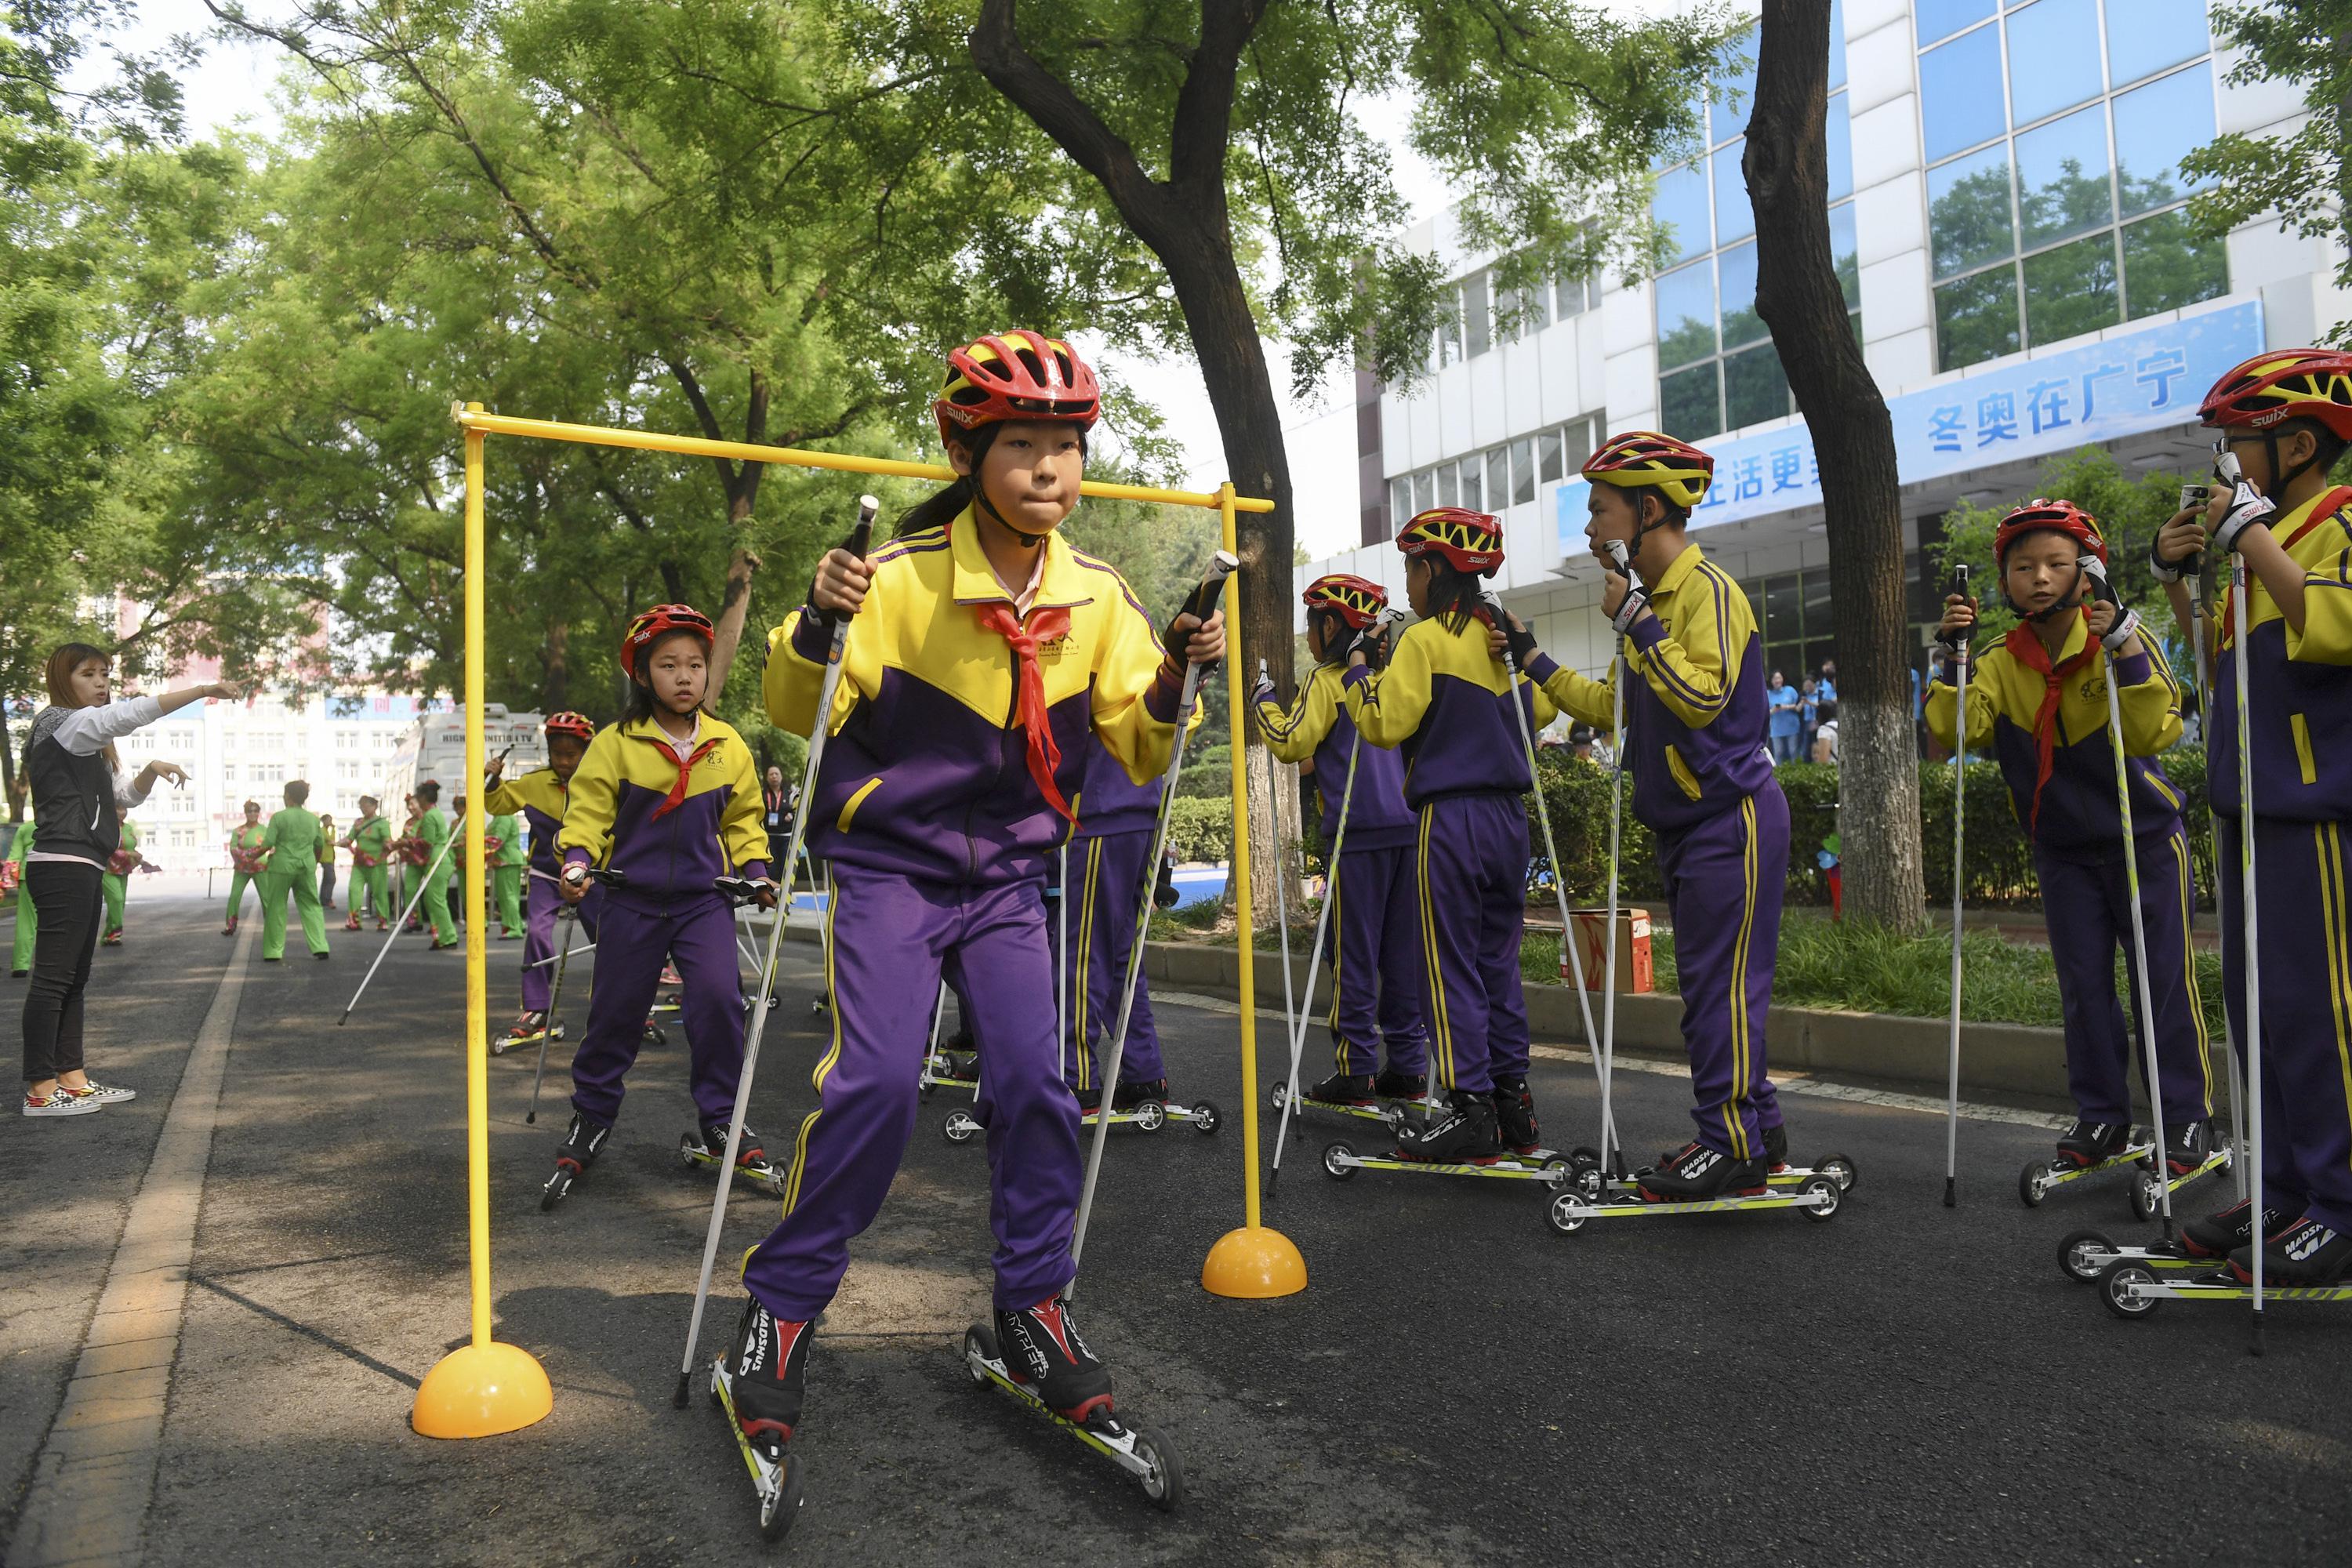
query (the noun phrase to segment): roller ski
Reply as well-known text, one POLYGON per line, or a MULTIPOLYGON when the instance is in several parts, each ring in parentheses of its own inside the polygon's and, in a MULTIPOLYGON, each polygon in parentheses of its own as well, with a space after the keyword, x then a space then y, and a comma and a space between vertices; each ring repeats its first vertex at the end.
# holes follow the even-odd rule
MULTIPOLYGON (((1790 1163, 1785 1127, 1777 1126, 1764 1129, 1765 1150, 1763 1184, 1768 1189, 1801 1188, 1814 1176, 1826 1176, 1834 1181, 1842 1194, 1852 1192, 1858 1181, 1858 1163, 1845 1153, 1827 1153, 1801 1166, 1790 1163)), ((1589 1198, 1637 1196, 1643 1181, 1659 1167, 1673 1163, 1684 1151, 1662 1152, 1656 1166, 1646 1167, 1629 1175, 1604 1173, 1598 1152, 1585 1146, 1570 1151, 1571 1184, 1589 1198)))
MULTIPOLYGON (((1098 1092, 1079 1092, 1081 1129, 1093 1129, 1107 1118, 1110 1126, 1132 1126, 1144 1132, 1155 1133, 1171 1124, 1188 1124, 1202 1135, 1213 1135, 1223 1127, 1222 1113, 1213 1102, 1203 1100, 1186 1104, 1169 1101, 1165 1079, 1145 1082, 1119 1084, 1108 1114, 1100 1108, 1098 1092)), ((941 1129, 950 1143, 961 1144, 985 1131, 984 1123, 970 1112, 961 1109, 950 1112, 941 1129)))
POLYGON ((2029 1208, 2039 1206, 2054 1188, 2126 1165, 2144 1164, 2155 1152, 2153 1141, 2141 1131, 2123 1123, 2097 1122, 2084 1119, 2076 1121, 2060 1140, 2054 1158, 2030 1162, 2021 1171, 2018 1188, 2021 1202, 2029 1208))
MULTIPOLYGON (((677 1152, 681 1164, 716 1172, 723 1164, 730 1129, 729 1124, 721 1121, 682 1134, 677 1152)), ((742 1128, 735 1166, 739 1178, 760 1184, 776 1197, 784 1193, 784 1174, 767 1159, 758 1135, 748 1125, 742 1128)))
POLYGON ((612 1134, 611 1126, 593 1122, 576 1110, 556 1156, 555 1169, 543 1185, 540 1205, 541 1212, 551 1212, 569 1194, 574 1184, 594 1161, 612 1134))
POLYGON ((711 1404, 724 1414, 751 1477, 759 1506, 759 1529, 770 1544, 781 1541, 791 1530, 802 1502, 801 1468, 788 1449, 803 1403, 807 1358, 814 1324, 778 1320, 755 1299, 750 1299, 731 1349, 712 1363, 710 1387, 711 1404))
POLYGON ((2178 1194, 2183 1187, 2206 1175, 2231 1168, 2235 1152, 2225 1141, 2216 1147, 2209 1122, 2196 1121, 2168 1130, 2163 1177, 2158 1175, 2153 1163, 2135 1174, 2127 1194, 2135 1218, 2145 1224, 2155 1221, 2161 1211, 2166 1192, 2178 1194))
POLYGON ((1384 1154, 1362 1154, 1342 1141, 1327 1145, 1322 1157, 1323 1170, 1334 1180, 1347 1181, 1361 1169, 1562 1184, 1570 1177, 1570 1157, 1548 1148, 1506 1149, 1494 1097, 1456 1089, 1425 1122, 1406 1122, 1398 1128, 1394 1151, 1384 1154))
MULTIPOLYGON (((2096 1283, 2110 1267, 2121 1263, 2137 1264, 2158 1277, 2201 1272, 2210 1276, 2236 1251, 2252 1244, 2252 1200, 2242 1200, 2215 1213, 2184 1224, 2172 1240, 2143 1247, 2117 1244, 2097 1230, 2077 1230, 2061 1240, 2057 1255, 2060 1272, 2077 1282, 2096 1283)), ((2273 1208, 2265 1208, 2264 1235, 2274 1241, 2296 1222, 2296 1216, 2273 1208)))
POLYGON ((919 1087, 919 1095, 925 1100, 938 1088, 947 1087, 978 1091, 979 1060, 976 1043, 968 1030, 960 1030, 956 1036, 927 1055, 919 1087))
POLYGON ((543 1038, 559 1039, 565 1037, 562 1026, 556 1026, 551 1035, 548 1033, 546 1015, 541 1012, 525 1012, 505 1032, 492 1038, 489 1048, 491 1057, 501 1056, 509 1050, 536 1044, 543 1038))
MULTIPOLYGON (((1288 1106, 1381 1121, 1392 1128, 1402 1127, 1410 1118, 1425 1117, 1435 1105, 1429 1098, 1426 1074, 1406 1075, 1391 1069, 1375 1076, 1337 1072, 1290 1099, 1287 1083, 1277 1081, 1269 1091, 1270 1107, 1279 1112, 1288 1106)), ((1297 1136, 1305 1138, 1303 1124, 1297 1136)))
POLYGON ((995 1311, 991 1323, 972 1325, 964 1336, 962 1355, 975 1384, 992 1384, 1034 1410, 1137 1479, 1147 1497, 1163 1510, 1176 1510, 1184 1496, 1182 1472, 1176 1453, 1166 1438, 1149 1427, 1128 1427, 1116 1417, 1109 1373, 1091 1355, 1065 1300, 1056 1299, 1017 1312, 995 1311))
MULTIPOLYGON (((2352 1296, 2352 1233, 2341 1232, 2318 1220, 2305 1216, 2293 1219, 2263 1243, 2263 1300, 2348 1301, 2352 1296)), ((2224 1266, 2194 1276, 2164 1278, 2144 1259, 2121 1258, 2109 1264, 2098 1279, 2103 1304, 2114 1314, 2129 1320, 2147 1316, 2165 1300, 2248 1301, 2253 1298, 2253 1244, 2252 1238, 2231 1252, 2224 1266)))

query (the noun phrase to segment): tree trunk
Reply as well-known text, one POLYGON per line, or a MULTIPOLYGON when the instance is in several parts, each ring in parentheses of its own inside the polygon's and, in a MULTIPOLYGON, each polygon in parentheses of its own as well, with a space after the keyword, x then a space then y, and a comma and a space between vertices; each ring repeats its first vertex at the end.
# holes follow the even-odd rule
POLYGON ((1828 239, 1824 122, 1830 8, 1813 0, 1764 0, 1754 105, 1742 163, 1758 227, 1757 310, 1767 324, 1819 457, 1829 547, 1838 668, 1841 831, 1846 903, 1857 915, 1906 928, 1921 922, 1925 907, 1916 761, 1910 707, 1905 605, 1905 546, 1895 448, 1887 408, 1855 341, 1828 239))

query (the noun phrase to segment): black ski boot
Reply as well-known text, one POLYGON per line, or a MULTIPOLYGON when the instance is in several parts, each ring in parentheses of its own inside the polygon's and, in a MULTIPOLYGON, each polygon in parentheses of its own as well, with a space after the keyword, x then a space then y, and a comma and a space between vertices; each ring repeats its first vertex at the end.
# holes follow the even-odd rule
POLYGON ((1405 1074, 1391 1068, 1382 1070, 1373 1081, 1372 1091, 1377 1099, 1384 1100, 1419 1101, 1426 1098, 1428 1090, 1428 1078, 1426 1074, 1405 1074))
POLYGON ((1165 1105, 1168 1095, 1168 1080, 1163 1077, 1150 1080, 1122 1081, 1115 1087, 1112 1102, 1113 1112, 1129 1111, 1148 1101, 1165 1105))
POLYGON ((1539 1131, 1532 1097, 1525 1079, 1497 1079, 1490 1095, 1496 1112, 1499 1142, 1514 1153, 1527 1154, 1540 1147, 1539 1131))
POLYGON ((1305 1090, 1307 1098, 1326 1103, 1367 1107, 1375 1104, 1379 1097, 1377 1083, 1371 1075, 1360 1075, 1339 1071, 1333 1074, 1305 1090))
POLYGON ((1006 1370, 1014 1381, 1031 1388, 1049 1410, 1069 1421, 1083 1423, 1098 1415, 1110 1415, 1114 1408, 1110 1374, 1087 1348, 1065 1300, 1057 1297, 1020 1311, 994 1311, 995 1334, 1006 1370))
POLYGON ((1639 1175, 1639 1192, 1645 1201, 1664 1203, 1700 1201, 1728 1195, 1754 1195, 1767 1191, 1765 1161, 1761 1155, 1742 1161, 1694 1141, 1660 1166, 1639 1175))
POLYGON ((745 1439, 772 1460, 780 1457, 800 1420, 805 1388, 806 1366, 814 1323, 780 1320, 755 1298, 749 1298, 732 1346, 720 1367, 720 1376, 745 1439))
MULTIPOLYGON (((766 1155, 759 1134, 747 1123, 742 1130, 736 1163, 739 1173, 772 1183, 776 1173, 766 1155)), ((723 1160, 730 1129, 727 1122, 712 1122, 700 1127, 698 1133, 700 1142, 700 1162, 715 1167, 723 1160)))
POLYGON ((1762 1128, 1765 1168, 1768 1173, 1777 1173, 1788 1168, 1789 1142, 1784 1124, 1762 1128))
POLYGON ((1073 1090, 1082 1112, 1090 1115, 1095 1113, 1100 1109, 1101 1092, 1097 1084, 1090 1084, 1073 1090))
POLYGON ((2117 1156, 2131 1145, 2131 1129, 2126 1123, 2111 1123, 2078 1119, 2058 1142, 2056 1163, 2087 1169, 2117 1156))
MULTIPOLYGON (((2213 1214, 2187 1222, 2179 1228, 2179 1241, 2184 1251, 2192 1257, 2222 1259, 2240 1248, 2250 1247, 2253 1237, 2251 1199, 2240 1201, 2213 1214)), ((2266 1205, 2264 1212, 2263 1234, 2273 1240, 2294 1222, 2294 1215, 2266 1205)))
POLYGON ((1502 1155, 1496 1107, 1489 1095, 1457 1089, 1448 1094, 1444 1110, 1433 1113, 1424 1127, 1408 1122, 1398 1129, 1397 1153, 1400 1159, 1426 1163, 1492 1163, 1502 1155))
POLYGON ((612 1132, 611 1126, 593 1121, 576 1110, 557 1152, 555 1169, 544 1185, 541 1205, 542 1212, 550 1211, 567 1195, 574 1183, 593 1162, 612 1132))
POLYGON ((2212 1153, 2211 1124, 2204 1120, 2168 1126, 2164 1158, 2168 1173, 2175 1177, 2189 1174, 2201 1167, 2212 1153))
MULTIPOLYGON (((2339 1283, 2352 1268, 2352 1232, 2342 1232, 2307 1215, 2297 1219, 2266 1243, 2263 1257, 2265 1288, 2324 1287, 2339 1283)), ((2230 1269, 2242 1284, 2252 1282, 2252 1253, 2251 1241, 2230 1253, 2230 1269)))

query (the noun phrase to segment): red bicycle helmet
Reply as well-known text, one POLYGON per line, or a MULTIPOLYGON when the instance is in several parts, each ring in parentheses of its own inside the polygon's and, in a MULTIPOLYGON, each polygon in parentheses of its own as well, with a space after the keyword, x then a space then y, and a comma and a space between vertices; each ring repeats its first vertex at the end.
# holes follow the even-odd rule
POLYGON ((1360 630, 1370 626, 1389 602, 1385 589, 1379 584, 1358 575, 1337 574, 1317 578, 1302 594, 1303 603, 1311 610, 1320 609, 1337 612, 1349 627, 1360 630))
POLYGON ((2271 351, 2247 360, 2218 379, 2200 406, 2200 422, 2207 427, 2264 430, 2293 417, 2308 417, 2324 426, 2339 439, 2352 443, 2352 354, 2330 350, 2307 348, 2271 351))
POLYGON ((1415 515, 1397 535, 1398 549, 1409 559, 1433 552, 1446 561, 1453 568, 1468 575, 1493 576, 1504 560, 1504 541, 1495 515, 1451 507, 1433 509, 1415 515))
POLYGON ((942 388, 933 405, 942 442, 984 426, 1016 419, 1061 421, 1091 429, 1099 413, 1100 389, 1095 374, 1068 342, 1032 331, 1017 331, 984 337, 950 352, 942 388))
POLYGON ((662 637, 673 632, 688 632, 701 637, 707 650, 714 639, 714 626, 709 618, 690 606, 677 604, 656 605, 634 617, 622 642, 619 656, 625 673, 633 680, 638 679, 637 660, 640 655, 662 637))
MULTIPOLYGON (((582 713, 569 710, 557 712, 548 717, 543 725, 543 732, 550 738, 559 735, 572 736, 584 742, 593 739, 596 730, 593 723, 582 713)), ((627 656, 625 648, 625 664, 627 656)))
POLYGON ((1651 431, 1629 431, 1608 438, 1585 461, 1580 471, 1587 479, 1625 489, 1654 487, 1686 512, 1697 507, 1711 481, 1715 459, 1696 447, 1675 437, 1651 431))
POLYGON ((2034 531, 2053 531, 2073 536, 2081 547, 2105 563, 2108 559, 2107 546, 2096 519, 2072 502, 2063 500, 2035 499, 2011 510, 1998 526, 1995 542, 1997 565, 2005 562, 2006 552, 2019 538, 2034 531))

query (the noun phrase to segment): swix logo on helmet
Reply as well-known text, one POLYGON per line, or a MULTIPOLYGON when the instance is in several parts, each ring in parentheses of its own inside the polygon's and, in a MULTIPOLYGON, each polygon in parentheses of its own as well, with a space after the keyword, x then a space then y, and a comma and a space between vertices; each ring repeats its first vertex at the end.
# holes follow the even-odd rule
POLYGON ((1302 593, 1302 601, 1310 610, 1320 609, 1337 612, 1349 627, 1360 630, 1371 625, 1389 603, 1387 593, 1381 585, 1361 576, 1336 573, 1317 579, 1302 593))
POLYGON ((688 605, 669 604, 648 608, 632 620, 621 645, 619 658, 624 671, 633 681, 639 679, 638 662, 643 653, 660 638, 673 632, 687 632, 700 637, 707 650, 714 639, 714 628, 709 619, 688 605))
POLYGON ((1075 424, 1083 431, 1094 426, 1099 412, 1100 388, 1095 374, 1069 343, 1033 331, 1017 331, 986 336, 950 352, 941 390, 933 405, 942 443, 983 426, 1018 419, 1045 420, 1075 424))
POLYGON ((566 735, 583 741, 593 740, 594 732, 594 724, 582 713, 569 710, 559 711, 548 717, 543 725, 543 731, 547 736, 566 735))
POLYGON ((1458 573, 1489 577, 1498 570, 1504 559, 1503 539, 1496 516, 1460 508, 1438 508, 1418 513, 1399 532, 1396 542, 1401 552, 1409 558, 1436 553, 1458 573))

